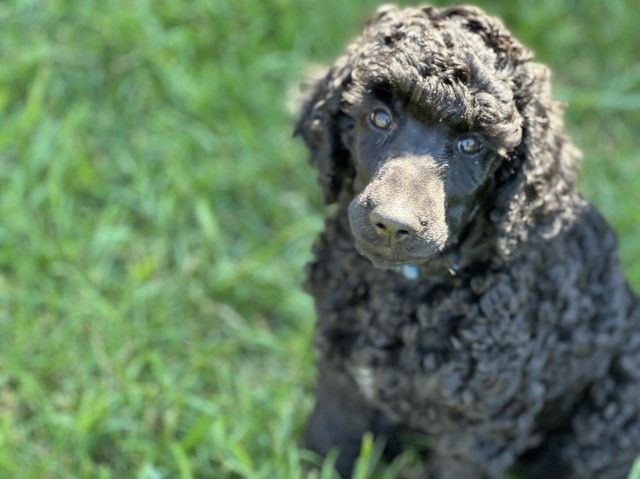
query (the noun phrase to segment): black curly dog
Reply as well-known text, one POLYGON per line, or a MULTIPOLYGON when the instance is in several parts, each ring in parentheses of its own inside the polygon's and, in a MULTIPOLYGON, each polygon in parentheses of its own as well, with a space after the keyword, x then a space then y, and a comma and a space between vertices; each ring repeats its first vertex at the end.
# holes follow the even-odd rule
POLYGON ((334 446, 340 450, 336 467, 343 478, 350 475, 365 430, 386 437, 390 457, 399 450, 398 433, 405 429, 428 434, 434 442, 425 458, 425 477, 432 479, 498 478, 515 463, 525 478, 624 479, 640 451, 640 305, 619 269, 615 234, 595 209, 577 192, 577 150, 564 134, 561 105, 550 97, 548 68, 532 61, 532 53, 512 36, 498 20, 473 7, 399 9, 389 6, 380 9, 361 35, 311 90, 296 131, 304 138, 318 171, 327 204, 336 204, 336 212, 327 221, 307 273, 306 288, 314 297, 318 316, 316 344, 320 354, 316 404, 307 426, 304 445, 324 455, 334 446))

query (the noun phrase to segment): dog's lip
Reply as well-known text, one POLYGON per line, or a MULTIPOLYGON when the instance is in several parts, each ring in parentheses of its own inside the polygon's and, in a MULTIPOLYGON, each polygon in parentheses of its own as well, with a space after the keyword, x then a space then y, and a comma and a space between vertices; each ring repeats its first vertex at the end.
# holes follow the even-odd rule
POLYGON ((429 258, 414 259, 410 259, 405 261, 390 261, 385 258, 376 257, 375 259, 370 257, 368 257, 371 261, 377 268, 392 269, 396 269, 400 270, 405 267, 410 266, 418 266, 428 261, 429 258))
POLYGON ((423 256, 413 255, 404 255, 391 248, 373 248, 365 242, 358 242, 357 247, 361 254, 368 258, 376 267, 392 269, 393 268, 401 268, 405 266, 415 266, 427 262, 436 252, 434 249, 433 254, 423 256))

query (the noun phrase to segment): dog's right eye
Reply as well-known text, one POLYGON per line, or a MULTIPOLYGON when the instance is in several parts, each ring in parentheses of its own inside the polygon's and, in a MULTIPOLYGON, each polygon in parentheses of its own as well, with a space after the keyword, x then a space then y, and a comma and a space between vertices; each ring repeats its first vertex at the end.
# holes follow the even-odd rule
POLYGON ((385 130, 389 129, 394 121, 391 116, 386 110, 380 109, 376 109, 369 115, 369 120, 372 126, 378 129, 385 130))
POLYGON ((483 148, 483 144, 477 139, 473 137, 466 137, 458 141, 457 146, 458 149, 461 153, 469 155, 473 155, 480 152, 483 148))

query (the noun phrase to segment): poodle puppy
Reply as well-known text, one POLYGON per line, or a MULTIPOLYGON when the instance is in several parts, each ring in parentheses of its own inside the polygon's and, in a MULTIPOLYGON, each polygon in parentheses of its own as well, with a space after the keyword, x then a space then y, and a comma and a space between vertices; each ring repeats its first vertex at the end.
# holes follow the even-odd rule
POLYGON ((429 435, 432 444, 425 456, 425 477, 432 479, 496 479, 516 463, 524 478, 624 479, 640 451, 640 305, 619 269, 615 235, 596 209, 577 192, 577 150, 564 133, 561 105, 550 97, 548 68, 532 61, 532 53, 509 33, 500 21, 469 5, 443 9, 430 7, 401 9, 386 5, 371 19, 361 35, 310 90, 296 131, 305 141, 318 172, 326 204, 334 205, 307 271, 305 286, 315 301, 318 318, 315 344, 319 352, 316 403, 306 428, 305 446, 324 455, 334 447, 340 451, 336 467, 342 477, 350 476, 364 431, 384 437, 390 458, 400 450, 403 429, 429 435))

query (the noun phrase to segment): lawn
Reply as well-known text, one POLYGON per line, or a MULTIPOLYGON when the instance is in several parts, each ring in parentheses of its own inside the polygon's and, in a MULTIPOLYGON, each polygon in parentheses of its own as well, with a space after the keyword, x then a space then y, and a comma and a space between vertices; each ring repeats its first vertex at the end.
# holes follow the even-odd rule
MULTIPOLYGON (((297 440, 311 404, 314 373, 311 343, 314 317, 311 301, 300 289, 303 268, 323 218, 320 193, 300 140, 290 137, 294 118, 287 107, 309 64, 332 62, 377 1, 312 0, 8 0, 0 3, 0 478, 285 479, 303 477, 297 440)), ((569 103, 567 120, 572 137, 585 153, 582 182, 586 196, 597 204, 619 232, 623 265, 635 288, 640 290, 640 64, 638 56, 640 13, 635 0, 524 0, 505 2, 483 0, 478 3, 497 15, 554 70, 554 93, 569 103)), ((357 478, 364 479, 376 458, 376 447, 368 440, 357 478)), ((392 479, 410 456, 378 475, 392 479)), ((327 466, 321 478, 331 477, 327 466)))

